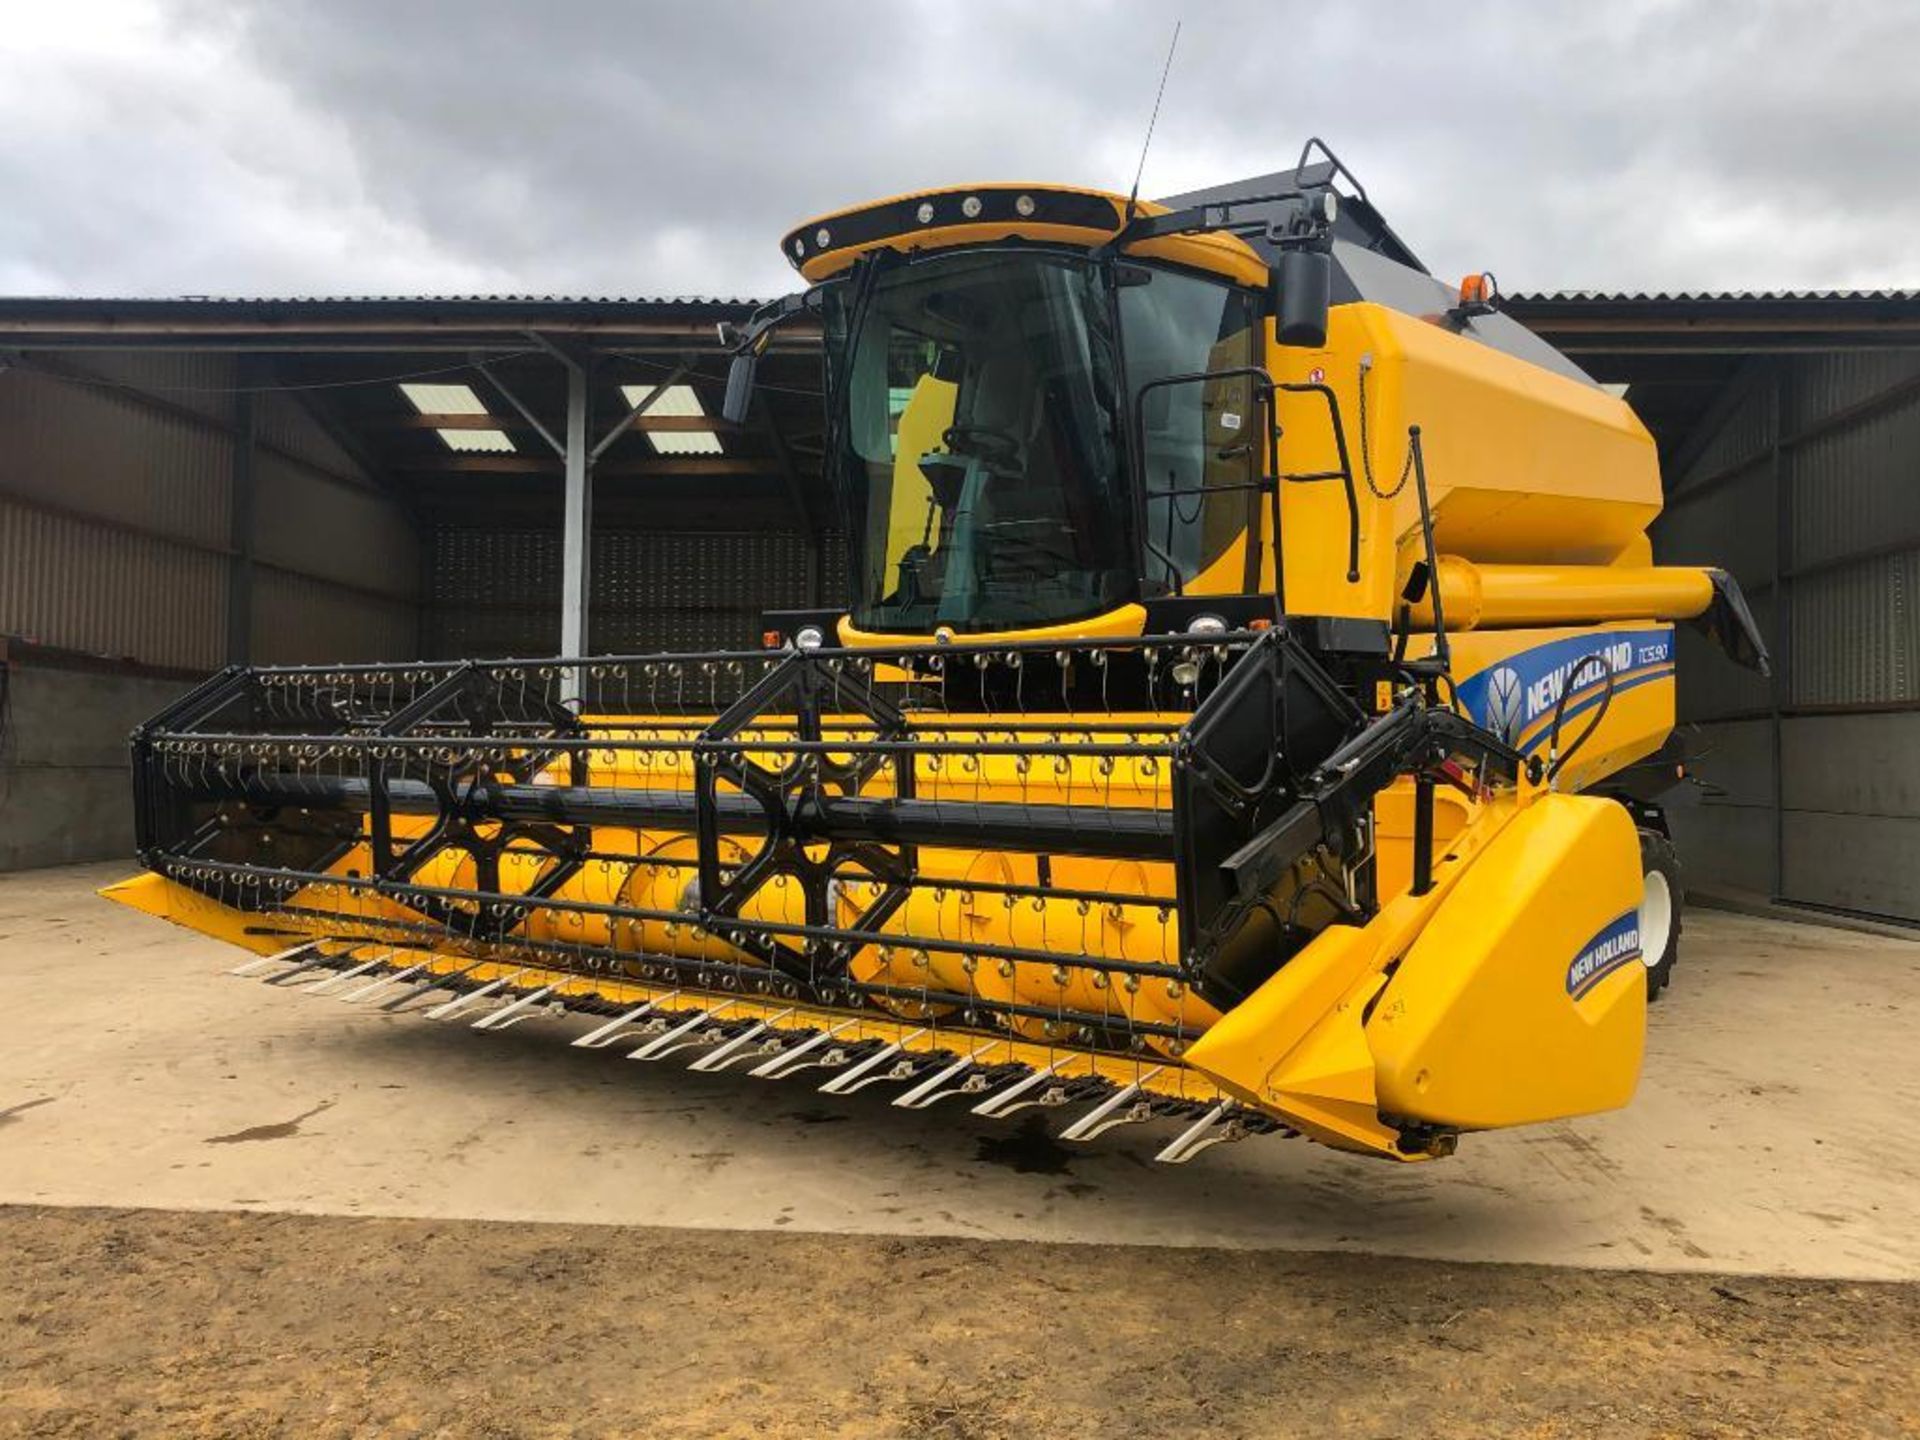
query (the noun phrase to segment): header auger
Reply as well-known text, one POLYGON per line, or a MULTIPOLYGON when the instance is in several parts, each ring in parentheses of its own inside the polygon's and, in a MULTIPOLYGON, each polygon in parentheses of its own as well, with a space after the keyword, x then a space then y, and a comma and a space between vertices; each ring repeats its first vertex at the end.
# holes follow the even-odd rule
POLYGON ((107 893, 256 951, 271 982, 500 1029, 553 1009, 586 1018, 576 1044, 773 1078, 813 1074, 834 1094, 887 1083, 909 1108, 965 1096, 979 1115, 1066 1106, 1073 1140, 1131 1121, 1175 1122, 1160 1159, 1183 1161, 1215 1141, 1275 1129, 1394 1159, 1448 1154, 1460 1133, 1620 1106, 1636 1083, 1647 995, 1672 957, 1641 954, 1644 866, 1669 866, 1656 799, 1673 709, 1674 621, 1693 620, 1743 658, 1765 663, 1737 590, 1718 572, 1651 566, 1644 532, 1660 501, 1652 446, 1630 412, 1498 312, 1488 283, 1450 292, 1425 274, 1335 160, 1166 207, 1055 187, 977 187, 915 195, 810 222, 784 248, 811 285, 739 330, 726 406, 740 408, 770 329, 804 316, 821 324, 828 358, 828 470, 852 544, 851 609, 769 616, 766 649, 691 654, 224 671, 134 736, 140 877, 107 893))

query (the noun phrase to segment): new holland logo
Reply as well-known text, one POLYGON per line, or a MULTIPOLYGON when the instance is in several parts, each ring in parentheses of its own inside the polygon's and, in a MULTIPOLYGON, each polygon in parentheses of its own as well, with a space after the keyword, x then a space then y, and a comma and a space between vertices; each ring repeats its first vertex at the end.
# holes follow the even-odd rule
POLYGON ((1511 743, 1517 741, 1523 718, 1523 687, 1519 674, 1511 667, 1501 666, 1492 673, 1488 683, 1486 707, 1486 727, 1511 743))
POLYGON ((1545 743, 1553 714, 1564 702, 1565 718, 1570 720, 1595 707, 1608 693, 1618 694, 1642 684, 1672 684, 1672 634, 1665 629, 1574 634, 1489 661, 1486 667, 1463 678, 1457 687, 1461 706, 1478 724, 1529 753, 1545 743))
POLYGON ((1624 965, 1641 958, 1641 949, 1638 910, 1630 910, 1600 930, 1582 949, 1569 964, 1566 977, 1566 992, 1576 1000, 1588 993, 1604 977, 1624 965))

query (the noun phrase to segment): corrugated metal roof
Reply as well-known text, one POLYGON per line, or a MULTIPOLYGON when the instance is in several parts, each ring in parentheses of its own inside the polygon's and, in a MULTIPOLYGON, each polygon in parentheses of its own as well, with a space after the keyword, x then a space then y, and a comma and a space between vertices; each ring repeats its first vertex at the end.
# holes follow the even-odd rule
MULTIPOLYGON (((16 306, 130 306, 134 305, 305 306, 609 306, 644 308, 692 308, 758 306, 766 297, 735 295, 673 295, 669 296, 507 293, 485 294, 422 294, 346 295, 247 295, 191 294, 168 296, 95 295, 32 295, 0 296, 0 310, 16 306)), ((1578 289, 1511 292, 1503 298, 1515 303, 1595 303, 1618 304, 1677 303, 1708 305, 1763 303, 1899 303, 1920 301, 1919 287, 1878 289, 1702 291, 1613 291, 1578 289)))
MULTIPOLYGON (((647 296, 528 294, 322 295, 262 296, 224 295, 134 296, 0 296, 0 318, 45 319, 114 312, 189 314, 195 310, 252 311, 263 315, 387 310, 399 314, 454 310, 476 313, 517 310, 594 311, 604 316, 749 310, 765 302, 760 297, 709 295, 647 296)), ((1611 308, 1681 307, 1705 309, 1906 306, 1920 304, 1920 288, 1861 290, 1661 291, 1630 292, 1575 289, 1513 292, 1503 298, 1519 309, 1554 307, 1611 308)))
POLYGON ((1731 291, 1727 292, 1682 291, 1636 292, 1573 290, 1510 293, 1504 299, 1516 304, 1681 304, 1707 306, 1752 304, 1850 304, 1909 303, 1920 301, 1920 289, 1836 290, 1731 291))
POLYGON ((609 296, 510 294, 316 295, 255 296, 210 294, 189 294, 170 296, 128 296, 32 295, 0 297, 0 309, 19 305, 42 306, 217 305, 238 306, 377 306, 411 305, 696 307, 757 305, 765 302, 755 297, 725 296, 609 296))
POLYGON ((0 345, 52 347, 83 336, 91 343, 163 343, 172 339, 274 340, 297 347, 309 337, 381 336, 367 348, 391 348, 412 337, 441 342, 523 342, 528 329, 600 338, 628 333, 668 333, 691 341, 708 337, 718 320, 740 321, 757 305, 754 300, 716 297, 625 298, 545 295, 262 297, 222 296, 140 297, 0 297, 0 345))

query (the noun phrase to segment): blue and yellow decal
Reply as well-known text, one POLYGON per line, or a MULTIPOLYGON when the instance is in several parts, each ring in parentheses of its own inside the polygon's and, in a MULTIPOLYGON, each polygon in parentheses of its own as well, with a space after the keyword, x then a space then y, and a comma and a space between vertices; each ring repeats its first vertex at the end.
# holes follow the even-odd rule
POLYGON ((1576 1001, 1586 995, 1606 976, 1622 966, 1642 958, 1638 909, 1627 911, 1595 934, 1569 964, 1566 974, 1566 993, 1576 1001))
POLYGON ((1644 684, 1673 679, 1674 671, 1674 632, 1671 626, 1638 630, 1606 630, 1557 639, 1507 656, 1459 682, 1458 695, 1463 708, 1477 723, 1503 737, 1523 753, 1531 753, 1546 742, 1561 695, 1572 688, 1562 719, 1563 726, 1602 703, 1610 674, 1614 696, 1644 684))

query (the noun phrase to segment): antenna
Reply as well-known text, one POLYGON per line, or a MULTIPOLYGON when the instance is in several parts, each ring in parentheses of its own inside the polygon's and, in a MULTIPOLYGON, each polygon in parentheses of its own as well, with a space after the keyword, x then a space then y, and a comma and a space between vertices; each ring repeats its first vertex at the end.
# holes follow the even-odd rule
POLYGON ((1124 220, 1128 224, 1134 219, 1137 206, 1137 198, 1146 160, 1181 30, 1182 22, 1176 21, 1160 80, 1135 176, 1127 203, 1124 220))

